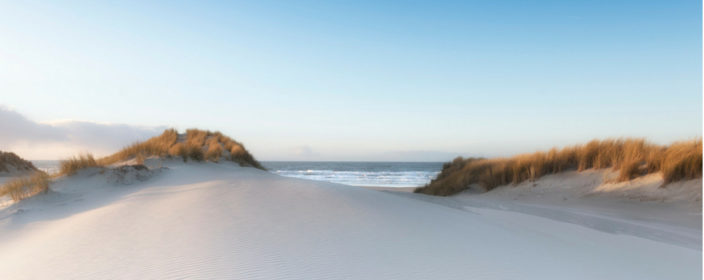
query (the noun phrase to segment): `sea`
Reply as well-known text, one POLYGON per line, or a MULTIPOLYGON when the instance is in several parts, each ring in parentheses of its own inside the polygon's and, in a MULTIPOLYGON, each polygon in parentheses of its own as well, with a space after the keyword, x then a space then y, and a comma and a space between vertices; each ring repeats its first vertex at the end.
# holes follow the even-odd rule
POLYGON ((438 175, 442 168, 443 162, 284 162, 266 161, 261 163, 271 172, 283 176, 330 182, 356 186, 404 187, 416 187, 425 185, 438 175))
POLYGON ((48 173, 54 173, 58 171, 59 169, 59 160, 31 160, 32 164, 38 169, 48 173))
MULTIPOLYGON (((282 176, 330 182, 356 186, 401 187, 415 187, 422 186, 428 183, 439 174, 442 168, 443 162, 339 162, 331 161, 319 162, 277 161, 261 161, 262 165, 271 172, 282 176)), ((47 172, 52 173, 58 170, 59 161, 53 160, 37 160, 32 162, 38 168, 47 172)))

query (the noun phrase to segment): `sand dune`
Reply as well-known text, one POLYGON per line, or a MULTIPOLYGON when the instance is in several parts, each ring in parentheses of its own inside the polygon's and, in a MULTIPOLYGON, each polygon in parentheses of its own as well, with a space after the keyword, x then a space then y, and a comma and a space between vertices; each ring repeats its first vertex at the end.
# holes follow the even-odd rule
POLYGON ((28 174, 37 170, 37 168, 30 162, 21 158, 14 153, 10 152, 6 152, 0 151, 0 180, 6 180, 7 178, 2 177, 10 177, 28 174))
POLYGON ((279 177, 261 170, 239 167, 232 163, 184 163, 172 161, 164 163, 165 168, 136 180, 116 181, 96 169, 82 170, 78 175, 62 179, 53 185, 51 193, 4 206, 0 211, 0 271, 3 279, 319 279, 694 279, 701 278, 702 249, 635 236, 625 232, 611 233, 569 222, 474 204, 461 207, 419 199, 417 194, 397 194, 335 184, 279 177))
MULTIPOLYGON (((615 173, 609 169, 600 170, 570 171, 543 177, 535 181, 501 186, 484 193, 479 186, 450 197, 438 197, 392 192, 408 197, 455 208, 475 211, 479 208, 484 208, 523 213, 582 226, 608 233, 631 235, 657 241, 701 250, 702 238, 702 179, 696 179, 677 182, 664 186, 661 174, 651 174, 631 181, 619 182, 613 180, 615 173)), ((393 191, 387 187, 384 191, 393 191)))

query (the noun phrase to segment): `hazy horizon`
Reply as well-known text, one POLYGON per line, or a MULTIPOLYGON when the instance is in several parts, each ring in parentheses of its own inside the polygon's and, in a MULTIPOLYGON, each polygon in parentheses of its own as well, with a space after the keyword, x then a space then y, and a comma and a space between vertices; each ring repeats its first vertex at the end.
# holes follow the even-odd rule
POLYGON ((701 2, 689 1, 538 2, 508 1, 496 2, 436 1, 431 3, 323 2, 276 3, 267 1, 227 3, 119 2, 29 2, 0 2, 0 130, 0 148, 30 159, 59 159, 84 151, 104 156, 126 145, 159 134, 165 127, 218 130, 242 142, 258 160, 274 161, 446 161, 458 156, 504 156, 587 142, 593 138, 642 137, 659 144, 702 136, 702 55, 701 2))

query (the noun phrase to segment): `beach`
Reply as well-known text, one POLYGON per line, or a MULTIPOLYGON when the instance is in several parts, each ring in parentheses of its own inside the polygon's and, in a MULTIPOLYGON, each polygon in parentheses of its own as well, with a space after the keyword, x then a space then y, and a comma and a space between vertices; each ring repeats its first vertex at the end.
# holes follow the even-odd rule
POLYGON ((0 1, 0 221, 0 280, 127 279, 240 279, 285 280, 346 279, 421 280, 703 280, 703 204, 702 1, 420 1, 0 1))
POLYGON ((560 220, 544 213, 570 213, 557 206, 543 209, 543 214, 517 211, 508 204, 480 203, 465 200, 453 204, 448 198, 375 190, 332 183, 282 177, 262 170, 241 167, 231 163, 189 163, 167 160, 148 163, 159 168, 137 174, 120 174, 92 169, 81 170, 77 175, 56 180, 48 194, 5 205, 0 210, 0 268, 6 279, 82 279, 105 278, 134 279, 194 278, 263 279, 430 279, 701 279, 701 246, 696 246, 696 240, 641 237, 626 230, 637 226, 651 228, 651 233, 666 232, 693 238, 692 232, 698 230, 701 243, 701 225, 663 225, 662 221, 637 220, 624 217, 608 220, 612 227, 626 229, 612 232, 593 227, 593 219, 560 220))

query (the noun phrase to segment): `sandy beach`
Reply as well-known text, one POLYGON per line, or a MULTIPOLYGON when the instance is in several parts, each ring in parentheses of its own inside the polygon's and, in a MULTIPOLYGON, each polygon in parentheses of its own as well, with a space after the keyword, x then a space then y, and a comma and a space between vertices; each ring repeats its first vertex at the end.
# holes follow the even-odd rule
POLYGON ((415 187, 391 187, 371 186, 366 186, 362 188, 380 191, 398 192, 407 193, 411 193, 414 191, 415 187))
POLYGON ((701 277, 701 226, 684 223, 677 225, 626 217, 608 219, 558 206, 541 208, 540 214, 516 210, 517 204, 478 203, 476 199, 432 197, 404 192, 381 191, 329 183, 281 177, 258 169, 240 167, 231 163, 184 163, 177 161, 163 161, 161 169, 120 174, 92 169, 81 170, 77 175, 57 180, 50 193, 5 206, 0 211, 0 268, 5 279, 95 279, 162 279, 166 278, 239 279, 549 279, 696 279, 701 277), (648 228, 661 239, 633 234, 633 228, 648 228), (595 221, 607 221, 613 232, 595 226, 595 221), (666 237, 665 233, 683 238, 666 237))
POLYGON ((127 279, 406 280, 701 280, 704 275, 702 204, 704 152, 702 74, 702 1, 405 1, 0 1, 0 280, 127 279))

